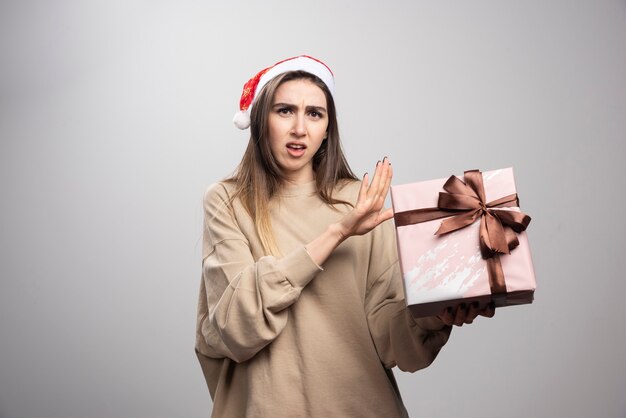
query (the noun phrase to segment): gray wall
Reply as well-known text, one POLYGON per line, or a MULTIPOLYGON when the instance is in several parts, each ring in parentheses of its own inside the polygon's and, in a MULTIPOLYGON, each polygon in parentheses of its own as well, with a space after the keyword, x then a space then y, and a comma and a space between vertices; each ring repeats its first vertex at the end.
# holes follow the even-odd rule
POLYGON ((206 186, 232 171, 244 149, 247 134, 231 126, 242 84, 255 72, 281 58, 307 52, 328 62, 335 72, 341 129, 349 161, 358 174, 370 169, 385 154, 394 163, 396 184, 462 173, 463 169, 514 166, 523 209, 534 217, 529 232, 539 286, 534 305, 501 309, 494 318, 457 329, 433 366, 414 374, 397 373, 411 416, 529 417, 626 417, 626 337, 624 297, 626 293, 623 168, 626 158, 626 2, 613 0, 391 2, 384 6, 372 1, 258 2, 41 0, 0 3, 0 417, 204 417, 210 412, 210 400, 193 351, 196 301, 200 275, 201 199, 206 186))

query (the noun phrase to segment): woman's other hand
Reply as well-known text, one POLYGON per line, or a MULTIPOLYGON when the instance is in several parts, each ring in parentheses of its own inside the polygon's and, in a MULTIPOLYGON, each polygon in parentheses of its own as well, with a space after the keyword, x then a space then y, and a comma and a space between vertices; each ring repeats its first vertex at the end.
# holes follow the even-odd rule
POLYGON ((449 307, 443 310, 437 317, 443 321, 447 325, 452 325, 461 326, 464 324, 471 324, 477 316, 482 316, 490 318, 494 316, 495 312, 495 307, 493 301, 480 310, 478 302, 475 302, 468 305, 466 304, 461 304, 456 307, 456 309, 449 307))

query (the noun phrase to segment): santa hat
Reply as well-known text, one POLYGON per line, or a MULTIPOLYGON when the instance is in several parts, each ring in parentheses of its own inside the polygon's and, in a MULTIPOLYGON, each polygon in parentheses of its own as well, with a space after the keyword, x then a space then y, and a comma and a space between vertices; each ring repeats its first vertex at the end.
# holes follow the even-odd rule
POLYGON ((333 74, 329 67, 321 61, 315 58, 306 55, 302 55, 281 61, 259 72, 244 85, 240 101, 240 111, 236 113, 233 121, 236 127, 243 130, 250 126, 250 113, 253 105, 258 94, 269 81, 280 74, 290 71, 304 71, 313 74, 322 80, 326 84, 332 96, 334 93, 334 81, 333 74))

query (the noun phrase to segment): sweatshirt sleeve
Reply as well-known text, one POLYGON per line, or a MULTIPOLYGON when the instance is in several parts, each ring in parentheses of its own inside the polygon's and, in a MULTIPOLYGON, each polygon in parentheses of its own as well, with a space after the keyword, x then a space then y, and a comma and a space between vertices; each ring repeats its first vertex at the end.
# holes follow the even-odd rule
POLYGON ((379 229, 373 238, 373 252, 377 261, 371 264, 365 303, 368 323, 373 340, 382 363, 389 369, 397 365, 401 370, 413 372, 426 367, 432 363, 442 347, 447 342, 452 327, 446 325, 436 317, 414 318, 406 306, 401 274, 397 256, 393 224, 386 221, 379 229))
POLYGON ((302 290, 321 269, 310 257, 304 246, 300 247, 280 258, 265 256, 255 260, 252 254, 248 240, 236 221, 228 194, 223 184, 217 184, 208 190, 204 197, 203 280, 199 306, 198 332, 204 341, 204 349, 210 357, 218 358, 227 357, 239 362, 246 361, 275 339, 285 327, 288 319, 288 307, 297 300, 302 290))

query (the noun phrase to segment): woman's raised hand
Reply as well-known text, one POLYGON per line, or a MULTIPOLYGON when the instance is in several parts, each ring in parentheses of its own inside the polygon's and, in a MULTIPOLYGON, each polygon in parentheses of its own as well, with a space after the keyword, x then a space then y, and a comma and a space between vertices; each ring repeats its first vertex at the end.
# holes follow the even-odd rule
POLYGON ((385 201, 390 187, 392 176, 392 168, 388 158, 386 156, 382 161, 377 163, 373 177, 370 183, 369 175, 366 173, 363 179, 355 207, 339 222, 340 232, 344 239, 356 235, 362 235, 368 232, 381 223, 393 217, 393 209, 383 210, 385 201))
POLYGON ((326 231, 305 246, 307 250, 313 260, 320 266, 340 243, 351 236, 365 234, 386 220, 390 219, 393 215, 393 209, 383 210, 386 197, 391 183, 392 173, 391 165, 386 157, 378 163, 371 182, 367 173, 363 179, 355 207, 338 222, 329 225, 326 231))

